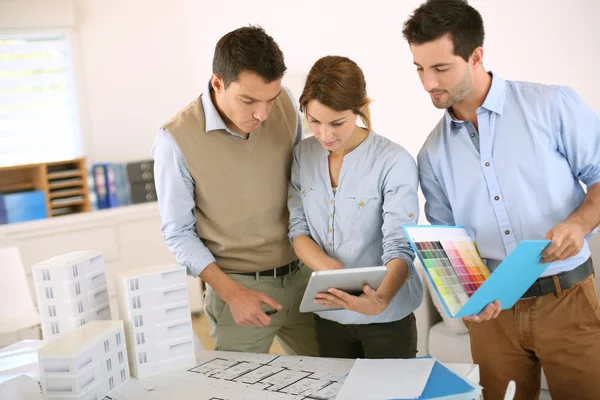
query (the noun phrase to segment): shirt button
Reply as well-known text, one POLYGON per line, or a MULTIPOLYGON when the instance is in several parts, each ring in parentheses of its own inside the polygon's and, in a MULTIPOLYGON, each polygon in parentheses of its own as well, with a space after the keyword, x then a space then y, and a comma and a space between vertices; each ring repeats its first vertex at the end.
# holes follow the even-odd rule
POLYGON ((495 196, 494 199, 494 200, 498 201, 499 200, 499 196, 495 196))
POLYGON ((331 242, 328 243, 329 247, 333 247, 333 243, 331 242))
POLYGON ((360 206, 358 207, 363 207, 364 206, 364 202, 362 201, 361 202, 360 201, 358 205, 360 206))
POLYGON ((470 135, 472 138, 475 137, 475 133, 473 131, 470 135))
POLYGON ((510 234, 510 231, 509 230, 505 230, 504 232, 506 235, 510 234))
POLYGON ((487 161, 485 164, 486 167, 489 167, 490 165, 489 161, 488 163, 487 161))
POLYGON ((414 217, 414 213, 411 212, 408 214, 409 218, 413 218, 414 217))
POLYGON ((293 197, 290 195, 288 195, 288 199, 291 199, 293 197))
POLYGON ((333 230, 332 228, 329 228, 329 229, 330 234, 333 230))
POLYGON ((462 127, 461 125, 458 125, 458 128, 459 130, 463 128, 462 127))
POLYGON ((333 199, 329 201, 331 202, 329 203, 334 204, 334 200, 333 199))
POLYGON ((302 194, 303 196, 306 192, 306 190, 302 190, 302 194))
POLYGON ((333 216, 332 212, 331 214, 330 212, 329 217, 332 218, 333 216))

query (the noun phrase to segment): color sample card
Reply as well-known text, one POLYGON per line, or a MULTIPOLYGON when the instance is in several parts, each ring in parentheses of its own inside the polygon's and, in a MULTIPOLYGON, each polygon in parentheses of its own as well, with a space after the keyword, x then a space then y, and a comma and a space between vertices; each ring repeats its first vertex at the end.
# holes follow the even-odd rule
POLYGON ((471 295, 475 292, 490 275, 490 271, 480 256, 474 243, 470 240, 453 240, 447 239, 432 241, 415 241, 414 245, 424 266, 434 282, 446 306, 452 314, 456 314, 468 300, 471 295))
POLYGON ((493 301, 500 300, 503 310, 512 307, 531 285, 547 268, 549 264, 541 264, 541 253, 550 241, 522 241, 517 247, 496 269, 493 275, 480 255, 476 246, 464 227, 442 226, 430 226, 405 226, 404 228, 425 270, 427 276, 450 317, 457 317, 477 314, 493 301))

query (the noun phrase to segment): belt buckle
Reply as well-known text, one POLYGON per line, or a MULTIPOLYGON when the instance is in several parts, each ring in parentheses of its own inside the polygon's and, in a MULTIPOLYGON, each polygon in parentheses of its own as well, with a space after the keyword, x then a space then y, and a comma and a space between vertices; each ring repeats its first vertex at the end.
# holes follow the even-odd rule
POLYGON ((530 296, 528 297, 521 297, 520 300, 526 300, 533 299, 539 296, 530 296))

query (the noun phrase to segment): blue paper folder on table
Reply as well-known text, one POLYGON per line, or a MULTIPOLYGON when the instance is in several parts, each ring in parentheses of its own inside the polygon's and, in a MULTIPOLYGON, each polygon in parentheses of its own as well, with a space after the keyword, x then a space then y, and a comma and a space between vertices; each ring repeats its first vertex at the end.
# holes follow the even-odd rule
MULTIPOLYGON (((426 385, 421 396, 416 400, 432 400, 436 399, 453 400, 457 400, 476 399, 481 393, 481 389, 470 384, 464 379, 453 372, 441 363, 436 361, 426 385)), ((409 400, 407 399, 396 399, 399 400, 409 400)))
POLYGON ((540 277, 550 264, 541 264, 541 254, 550 241, 544 240, 523 240, 492 273, 481 257, 475 244, 464 227, 428 226, 406 226, 404 228, 417 256, 423 265, 427 277, 431 282, 449 317, 461 317, 478 314, 489 304, 496 300, 500 301, 503 310, 511 308, 535 281, 540 277))

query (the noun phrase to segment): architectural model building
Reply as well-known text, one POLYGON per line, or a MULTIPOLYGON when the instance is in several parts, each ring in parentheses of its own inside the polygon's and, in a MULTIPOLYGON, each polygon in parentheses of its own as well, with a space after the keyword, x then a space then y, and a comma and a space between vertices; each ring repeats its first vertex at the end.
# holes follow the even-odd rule
POLYGON ((111 320, 111 315, 102 254, 94 251, 77 251, 48 259, 33 266, 32 271, 44 339, 53 339, 86 323, 93 320, 111 320))
POLYGON ((38 349, 40 380, 45 400, 62 399, 101 399, 114 389, 129 379, 130 375, 122 321, 91 321, 47 343, 38 349))
POLYGON ((174 264, 164 264, 145 268, 120 272, 115 276, 115 283, 119 314, 124 323, 131 374, 139 379, 170 370, 192 366, 195 364, 194 340, 187 288, 186 271, 184 267, 174 264))

